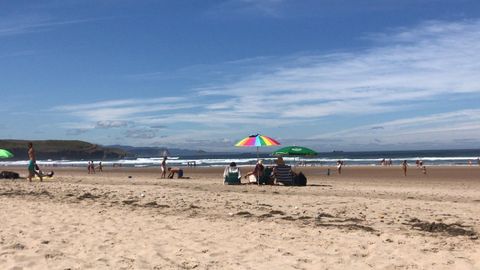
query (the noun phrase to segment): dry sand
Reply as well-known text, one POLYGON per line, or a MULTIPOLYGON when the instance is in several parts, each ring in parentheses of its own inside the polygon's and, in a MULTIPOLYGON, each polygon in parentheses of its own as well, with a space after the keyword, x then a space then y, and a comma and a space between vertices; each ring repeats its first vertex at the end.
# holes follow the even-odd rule
MULTIPOLYGON (((300 168, 308 176, 308 187, 257 186, 253 185, 224 186, 221 179, 222 169, 191 168, 185 170, 190 179, 159 179, 159 169, 106 168, 103 173, 88 176, 86 169, 56 168, 56 175, 42 183, 38 182, 0 180, 0 269, 451 269, 480 269, 480 167, 430 167, 426 176, 414 168, 409 168, 409 175, 404 178, 399 166, 389 167, 345 167, 342 175, 325 176, 326 168, 300 168)), ((25 168, 0 168, 14 170, 25 174, 25 168)))

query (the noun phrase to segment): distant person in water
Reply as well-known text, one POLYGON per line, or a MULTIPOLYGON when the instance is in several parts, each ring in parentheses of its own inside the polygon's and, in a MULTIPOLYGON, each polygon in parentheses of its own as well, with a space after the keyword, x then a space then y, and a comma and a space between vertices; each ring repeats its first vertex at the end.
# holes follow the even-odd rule
POLYGON ((404 173, 404 176, 407 176, 407 167, 408 165, 407 160, 404 160, 402 164, 402 168, 404 173))
POLYGON ((39 172, 40 171, 36 163, 36 156, 35 151, 33 147, 33 143, 29 141, 28 146, 28 153, 29 159, 28 170, 29 172, 28 179, 31 183, 33 177, 36 175, 40 178, 40 181, 43 181, 43 179, 42 175, 38 172, 37 171, 37 167, 39 172))
POLYGON ((166 166, 167 157, 165 156, 164 156, 162 161, 161 164, 161 168, 162 172, 161 174, 161 178, 165 178, 166 176, 167 167, 166 166))

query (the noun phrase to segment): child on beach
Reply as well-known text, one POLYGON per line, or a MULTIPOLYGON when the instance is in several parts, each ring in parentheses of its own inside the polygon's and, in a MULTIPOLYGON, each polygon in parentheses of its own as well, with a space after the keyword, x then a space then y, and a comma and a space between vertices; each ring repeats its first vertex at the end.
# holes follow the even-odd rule
POLYGON ((341 174, 343 163, 343 161, 339 160, 337 162, 337 171, 339 175, 341 174))
POLYGON ((166 176, 167 167, 166 166, 167 157, 165 155, 161 163, 161 168, 162 172, 161 174, 161 178, 165 178, 166 176))
POLYGON ((424 166, 426 165, 422 166, 422 171, 425 176, 427 173, 426 166, 424 166))
POLYGON ((407 160, 404 160, 402 164, 402 168, 404 173, 404 176, 407 176, 407 167, 408 165, 407 160))

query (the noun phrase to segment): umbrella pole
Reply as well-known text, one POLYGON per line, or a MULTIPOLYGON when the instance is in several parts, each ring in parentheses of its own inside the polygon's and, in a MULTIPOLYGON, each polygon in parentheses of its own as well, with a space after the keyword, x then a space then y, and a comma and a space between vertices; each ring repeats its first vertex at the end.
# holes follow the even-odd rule
POLYGON ((257 145, 256 149, 257 147, 257 160, 259 160, 259 148, 257 145))

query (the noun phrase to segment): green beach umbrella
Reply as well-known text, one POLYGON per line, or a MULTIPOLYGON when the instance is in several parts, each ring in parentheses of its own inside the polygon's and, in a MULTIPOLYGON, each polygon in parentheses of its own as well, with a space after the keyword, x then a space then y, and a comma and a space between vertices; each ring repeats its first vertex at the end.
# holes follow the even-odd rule
POLYGON ((306 147, 298 146, 289 146, 282 148, 272 153, 272 155, 277 156, 315 156, 318 154, 315 151, 306 147))
POLYGON ((0 158, 9 158, 13 157, 13 154, 7 150, 1 149, 0 150, 0 158))

